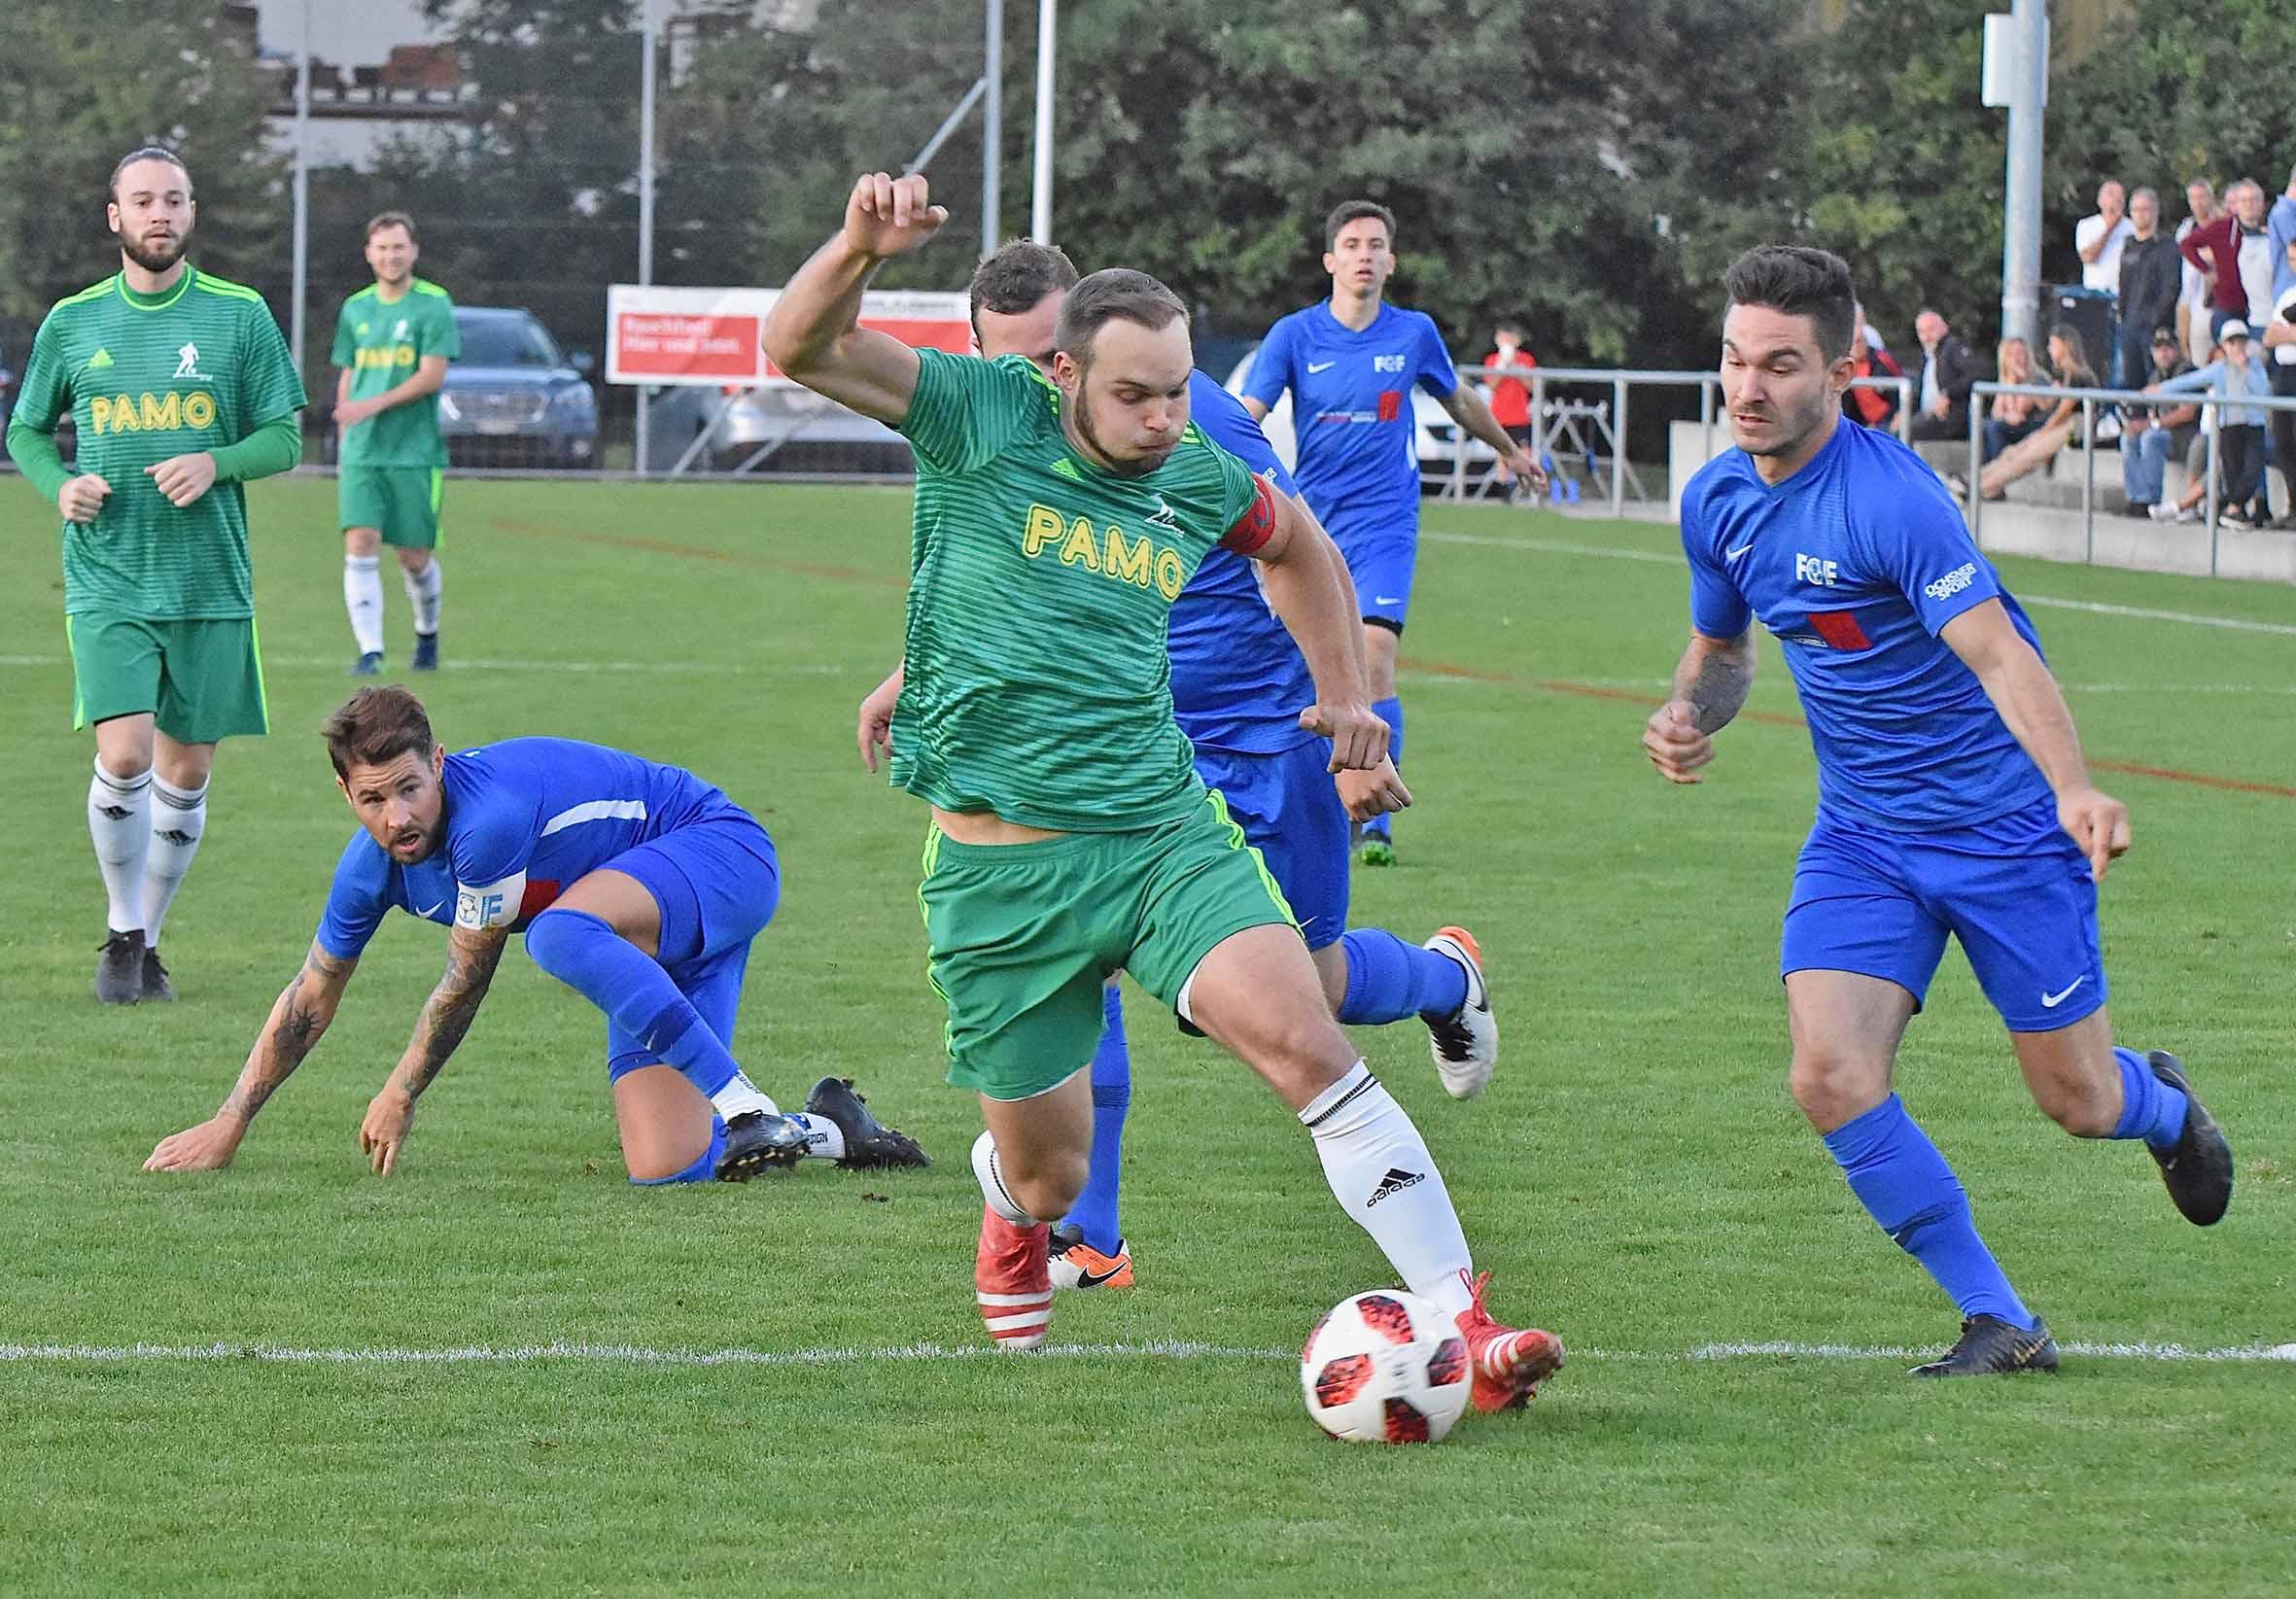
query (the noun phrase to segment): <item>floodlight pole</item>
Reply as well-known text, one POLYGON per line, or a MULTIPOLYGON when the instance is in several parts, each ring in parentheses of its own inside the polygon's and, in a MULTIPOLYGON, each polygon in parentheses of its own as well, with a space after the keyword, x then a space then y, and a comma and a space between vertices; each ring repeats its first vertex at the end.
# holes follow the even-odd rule
MULTIPOLYGON (((641 0, 642 79, 641 138, 639 187, 638 283, 651 285, 653 261, 655 157, 656 61, 655 0, 641 0)), ((641 383, 636 391, 634 469, 642 476, 648 470, 648 387, 641 383)))
POLYGON ((1001 87, 1003 42, 1003 0, 986 0, 984 127, 982 168, 982 234, 981 258, 985 260, 997 248, 1000 227, 1001 87))
POLYGON ((1052 243, 1053 125, 1057 23, 1057 0, 1039 0, 1032 216, 1030 237, 1038 243, 1052 243))
POLYGON ((2040 281, 2041 183, 2045 107, 2049 71, 2049 23, 2045 0, 2014 0, 2007 31, 2010 56, 2003 231, 2001 334, 2036 341, 2040 281))
POLYGON ((298 377, 302 376, 306 337, 306 302, 308 260, 308 148, 311 56, 311 0, 302 0, 300 40, 296 74, 292 197, 293 222, 292 246, 291 355, 298 377))

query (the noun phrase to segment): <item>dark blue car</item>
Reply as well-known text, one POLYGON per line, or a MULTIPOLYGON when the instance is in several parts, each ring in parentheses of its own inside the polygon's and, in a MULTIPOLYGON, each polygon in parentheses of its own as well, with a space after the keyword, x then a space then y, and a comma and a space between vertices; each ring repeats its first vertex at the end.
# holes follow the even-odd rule
POLYGON ((592 364, 586 353, 569 357, 529 310, 509 307, 457 306, 454 313, 461 346, 460 357, 449 365, 439 399, 439 426, 454 467, 543 467, 588 469, 598 465, 598 397, 585 376, 592 364))

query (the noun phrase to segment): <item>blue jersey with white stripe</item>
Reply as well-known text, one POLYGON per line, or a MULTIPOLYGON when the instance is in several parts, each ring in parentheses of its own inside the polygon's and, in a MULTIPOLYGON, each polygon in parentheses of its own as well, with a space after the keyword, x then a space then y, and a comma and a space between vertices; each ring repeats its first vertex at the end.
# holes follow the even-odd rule
POLYGON ((362 829, 340 856, 317 937, 321 946, 341 959, 358 956, 387 911, 396 908, 440 924, 520 930, 567 886, 633 847, 704 817, 739 810, 719 789, 688 772, 606 747, 554 738, 519 738, 452 753, 444 761, 443 840, 424 861, 402 866, 362 829))
POLYGON ((1420 490, 1410 392, 1415 384, 1444 399, 1456 390, 1458 377, 1435 323, 1424 314, 1383 303, 1372 323, 1360 332, 1346 328, 1333 315, 1328 302, 1320 302, 1276 321, 1256 354, 1243 393, 1271 407, 1288 388, 1293 398, 1298 478, 1305 499, 1326 526, 1377 514, 1416 530, 1420 490))
POLYGON ((1757 618, 1778 641, 1797 686, 1818 759, 1821 808, 1882 828, 1912 831, 1966 827, 2048 797, 2046 780, 2010 732, 1973 673, 1937 635, 1956 617, 1988 600, 2000 600, 2016 630, 2039 652, 2038 634, 1975 544, 1944 485, 1914 452, 1888 434, 1841 422, 1815 457, 1780 485, 1764 484, 1746 452, 1733 448, 1698 471, 1684 492, 1681 536, 1691 573, 1691 625, 1707 638, 1734 639, 1757 618))
MULTIPOLYGON (((1298 725, 1298 713, 1316 702, 1311 678, 1300 649, 1265 599, 1255 561, 1217 547, 1208 553, 1170 609, 1167 634, 1175 718, 1193 746, 1245 753, 1278 753, 1316 737, 1298 725)), ((1200 369, 1191 374, 1191 418, 1200 430, 1288 497, 1298 489, 1247 409, 1200 369)))

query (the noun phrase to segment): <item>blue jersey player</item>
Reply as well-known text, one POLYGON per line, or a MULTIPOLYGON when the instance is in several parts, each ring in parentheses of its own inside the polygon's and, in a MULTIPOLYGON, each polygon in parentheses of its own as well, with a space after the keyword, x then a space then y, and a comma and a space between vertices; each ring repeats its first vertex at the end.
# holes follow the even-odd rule
POLYGON ((1823 250, 1763 246, 1729 268, 1721 375, 1735 448, 1700 470, 1684 493, 1682 534, 1691 574, 1691 636, 1668 703, 1649 719, 1644 747, 1669 781, 1696 783, 1713 753, 1710 738, 1743 706, 1755 668, 1754 622, 1775 637, 1795 680, 1818 757, 1819 813, 1797 863, 1784 921, 1782 963, 1792 1043, 1792 1092, 1871 1216, 1955 1301, 1965 1318, 1957 1343, 1915 1374, 1945 1376, 2056 1368, 2057 1346, 1980 1239, 1959 1179, 1891 1089, 1895 1056, 1952 934, 2005 1025, 2035 1104, 2075 1137, 2143 1140, 2183 1216, 2205 1227, 2224 1214, 2234 1183, 2230 1148, 2174 1055, 2114 1047, 2097 918, 2098 882, 2130 842, 2125 808, 2091 783, 2070 712, 2040 653, 2035 630, 1975 545, 1938 478, 1891 435, 1844 423, 1839 400, 1852 373, 1853 293, 1847 265, 1823 250))
MULTIPOLYGON (((1481 1092, 1496 1062, 1497 1031, 1475 940, 1463 927, 1444 927, 1419 947, 1381 929, 1347 930, 1349 819, 1378 817, 1409 797, 1393 771, 1329 773, 1329 743, 1300 728, 1298 712, 1315 699, 1305 660, 1263 595, 1251 561, 1217 549, 1208 555, 1171 608, 1168 638, 1175 716, 1194 746, 1197 769, 1266 861, 1298 921, 1332 1008, 1342 1024, 1379 1025, 1418 1015, 1430 1028, 1433 1058, 1447 1091, 1461 1099, 1481 1092)), ((1120 1155, 1131 1086, 1121 1004, 1113 984, 1106 997, 1106 1023, 1091 1065, 1095 1112, 1091 1170, 1084 1190, 1053 1234, 1052 1278, 1062 1287, 1131 1286, 1132 1257, 1119 1222, 1120 1155)), ((1056 247, 1023 240, 1006 244, 981 264, 970 288, 975 337, 984 356, 1022 355, 1049 368, 1059 309, 1079 273, 1056 247)), ((1296 487, 1249 414, 1210 377, 1199 370, 1190 378, 1191 422, 1290 496, 1296 487)), ((869 762, 887 732, 901 678, 897 673, 864 702, 857 738, 869 762)))
POLYGON ((319 1040, 382 917, 393 908, 449 928, 447 972, 424 1008, 405 1053, 365 1113, 360 1140, 376 1172, 391 1173, 403 1151, 416 1101, 465 1037, 512 932, 522 932, 535 963, 591 999, 608 1017, 608 1068, 628 1173, 639 1184, 741 1179, 812 1154, 852 1165, 926 1164, 914 1141, 875 1122, 847 1079, 823 1078, 801 1116, 785 1116, 745 1077, 728 1049, 751 941, 772 917, 780 893, 777 856, 766 831, 719 789, 687 772, 599 746, 549 738, 521 738, 449 754, 434 741, 424 707, 401 687, 362 689, 323 725, 338 784, 363 827, 342 853, 305 966, 279 998, 233 1090, 214 1119, 160 1141, 146 1169, 202 1170, 228 1164, 257 1111, 319 1040))
MULTIPOLYGON (((1361 602, 1374 708, 1391 729, 1391 754, 1400 765, 1404 725, 1394 668, 1416 565, 1420 489, 1410 391, 1418 386, 1435 395, 1462 429, 1493 447, 1508 469, 1537 493, 1546 480, 1531 453, 1509 435, 1475 390, 1460 384, 1437 327, 1428 316, 1384 302, 1383 289, 1394 268, 1395 217, 1385 206, 1353 199, 1337 207, 1327 220, 1324 266, 1331 276, 1330 299, 1284 317, 1272 326, 1255 357, 1242 397, 1255 421, 1264 420, 1287 389, 1292 397, 1300 489, 1345 557, 1361 602)), ((1361 858, 1369 865, 1393 863, 1391 824, 1383 815, 1365 822, 1361 858)))

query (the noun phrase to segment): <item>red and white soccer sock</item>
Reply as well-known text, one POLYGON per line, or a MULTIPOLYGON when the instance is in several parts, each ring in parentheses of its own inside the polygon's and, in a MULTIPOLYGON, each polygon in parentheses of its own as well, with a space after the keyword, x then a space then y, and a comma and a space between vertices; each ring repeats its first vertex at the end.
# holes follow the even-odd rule
POLYGON ((1472 1258, 1443 1178, 1410 1118, 1360 1061, 1298 1114, 1309 1130, 1331 1189, 1348 1214, 1369 1233, 1411 1292, 1434 1302, 1446 1314, 1454 1316, 1471 1305, 1472 1258))
POLYGON ((383 599, 378 557, 345 556, 343 584, 345 603, 357 648, 362 655, 381 653, 383 646, 383 599))
MULTIPOLYGON (((403 584, 412 608, 414 631, 419 635, 428 636, 438 632, 441 604, 442 575, 439 562, 435 556, 419 573, 402 571, 403 584)), ((380 603, 378 581, 377 590, 378 610, 380 603)))
POLYGON ((149 769, 126 778, 112 774, 97 757, 87 800, 88 828, 108 898, 107 930, 123 932, 143 928, 144 879, 151 839, 150 789, 155 774, 149 769))
POLYGON ((170 906, 197 852, 204 832, 208 784, 191 791, 178 788, 154 774, 151 782, 150 839, 143 882, 141 914, 148 948, 156 949, 170 906))

